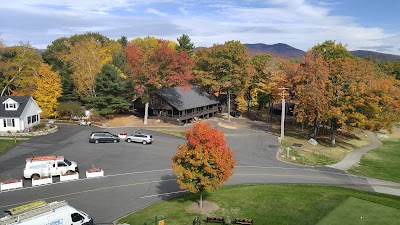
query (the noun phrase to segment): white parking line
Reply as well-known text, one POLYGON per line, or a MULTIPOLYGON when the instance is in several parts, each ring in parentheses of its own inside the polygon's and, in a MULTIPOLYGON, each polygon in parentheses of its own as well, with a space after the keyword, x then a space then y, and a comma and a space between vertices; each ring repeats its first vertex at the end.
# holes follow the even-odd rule
POLYGON ((154 195, 143 196, 139 198, 147 198, 160 196, 173 194, 180 193, 184 193, 188 191, 186 190, 182 190, 184 191, 179 191, 166 193, 154 195))

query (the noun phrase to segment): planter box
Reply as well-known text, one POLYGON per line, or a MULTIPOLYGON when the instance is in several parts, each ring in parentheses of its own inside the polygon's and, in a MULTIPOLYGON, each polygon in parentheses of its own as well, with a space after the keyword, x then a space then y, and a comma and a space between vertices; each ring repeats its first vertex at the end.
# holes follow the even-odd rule
POLYGON ((50 178, 45 178, 34 180, 36 179, 32 179, 32 186, 36 186, 40 185, 51 184, 52 182, 52 177, 48 177, 50 178))
POLYGON ((60 176, 60 180, 61 182, 66 181, 75 180, 79 179, 79 173, 74 173, 76 174, 68 175, 62 175, 60 176))
POLYGON ((23 186, 23 181, 21 180, 17 181, 19 182, 7 183, 2 183, 1 181, 0 186, 0 191, 10 190, 11 189, 22 188, 23 186))
POLYGON ((104 176, 104 171, 102 170, 98 172, 92 172, 86 171, 86 178, 89 178, 100 177, 104 176))

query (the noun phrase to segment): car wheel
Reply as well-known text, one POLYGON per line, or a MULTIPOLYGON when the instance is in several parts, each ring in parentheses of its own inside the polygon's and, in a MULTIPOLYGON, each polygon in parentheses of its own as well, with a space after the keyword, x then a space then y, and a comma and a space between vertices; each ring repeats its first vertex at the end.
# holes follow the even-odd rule
POLYGON ((148 143, 145 141, 143 141, 142 144, 145 145, 148 143))
POLYGON ((131 141, 131 139, 129 138, 126 140, 129 144, 131 141))
POLYGON ((99 140, 96 139, 95 142, 97 145, 99 142, 99 140))
POLYGON ((40 175, 38 174, 34 174, 30 177, 35 180, 36 180, 40 179, 40 175))
POLYGON ((117 139, 114 139, 113 142, 116 143, 118 142, 117 139))

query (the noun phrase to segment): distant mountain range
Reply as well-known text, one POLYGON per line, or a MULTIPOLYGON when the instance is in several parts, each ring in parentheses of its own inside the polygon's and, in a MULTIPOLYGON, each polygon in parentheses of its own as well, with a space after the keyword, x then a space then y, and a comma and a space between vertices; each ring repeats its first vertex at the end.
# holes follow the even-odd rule
MULTIPOLYGON (((275 44, 271 45, 260 43, 255 44, 244 44, 247 48, 250 54, 250 55, 259 54, 269 54, 275 57, 279 57, 287 59, 299 59, 299 60, 303 59, 305 52, 299 49, 297 49, 289 45, 282 43, 275 44)), ((354 51, 349 51, 354 55, 361 58, 365 58, 370 56, 379 60, 383 62, 388 61, 395 61, 400 62, 400 55, 396 55, 376 52, 372 51, 360 50, 354 51)), ((41 56, 46 49, 38 49, 41 56)), ((195 49, 200 49, 204 47, 198 47, 195 49)))
MULTIPOLYGON (((267 53, 275 57, 279 57, 287 59, 302 59, 305 53, 304 51, 295 48, 289 45, 281 43, 270 45, 259 43, 255 44, 244 44, 248 49, 250 55, 267 53)), ((382 53, 371 51, 359 50, 354 51, 349 51, 354 55, 358 57, 363 58, 370 56, 377 59, 381 61, 396 61, 400 62, 400 55, 395 55, 382 53)))
POLYGON ((302 59, 305 53, 304 51, 297 49, 286 44, 281 43, 270 45, 259 43, 255 44, 244 44, 247 48, 250 54, 250 55, 259 54, 264 54, 266 53, 271 55, 275 57, 281 57, 287 59, 302 59))

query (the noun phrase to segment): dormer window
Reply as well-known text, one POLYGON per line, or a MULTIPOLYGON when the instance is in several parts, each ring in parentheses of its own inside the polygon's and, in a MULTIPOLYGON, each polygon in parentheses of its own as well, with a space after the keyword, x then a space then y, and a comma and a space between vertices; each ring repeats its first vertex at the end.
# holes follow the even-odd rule
POLYGON ((5 109, 6 110, 17 110, 19 105, 18 102, 15 101, 9 98, 8 100, 7 98, 7 100, 3 102, 5 109))
POLYGON ((4 104, 6 105, 6 109, 16 109, 16 104, 14 103, 7 103, 9 104, 4 104))

